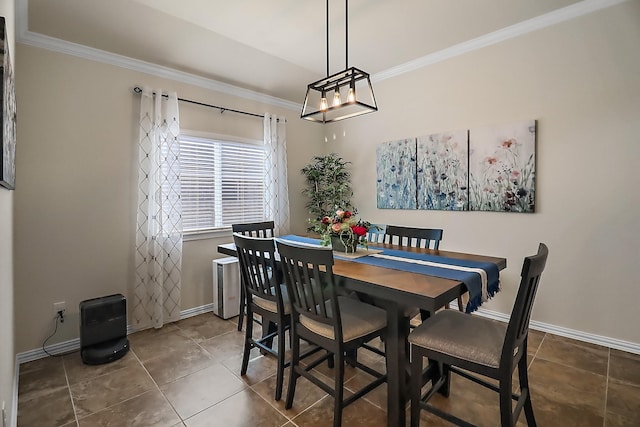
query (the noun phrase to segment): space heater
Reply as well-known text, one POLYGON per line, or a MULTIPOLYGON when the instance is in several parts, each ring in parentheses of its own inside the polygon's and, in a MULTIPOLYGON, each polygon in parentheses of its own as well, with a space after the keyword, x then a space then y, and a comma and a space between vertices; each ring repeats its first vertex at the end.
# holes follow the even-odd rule
POLYGON ((108 296, 86 300, 80 303, 80 338, 81 356, 83 363, 91 365, 103 364, 114 361, 124 356, 129 351, 129 342, 127 336, 126 300, 121 293, 108 296))
POLYGON ((227 257, 213 260, 213 313, 218 316, 224 319, 228 319, 239 315, 240 281, 240 275, 238 259, 235 257, 227 257))

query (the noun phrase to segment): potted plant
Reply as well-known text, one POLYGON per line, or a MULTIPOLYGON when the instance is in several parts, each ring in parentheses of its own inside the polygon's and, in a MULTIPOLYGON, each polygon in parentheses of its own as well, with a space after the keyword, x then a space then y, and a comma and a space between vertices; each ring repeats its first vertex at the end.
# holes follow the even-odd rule
POLYGON ((306 179, 306 187, 302 192, 310 199, 306 205, 308 211, 311 215, 310 219, 318 221, 327 216, 331 216, 339 207, 346 208, 352 206, 351 199, 353 192, 351 187, 350 176, 347 165, 351 163, 346 161, 334 153, 323 156, 315 156, 312 162, 306 165, 301 171, 306 179))

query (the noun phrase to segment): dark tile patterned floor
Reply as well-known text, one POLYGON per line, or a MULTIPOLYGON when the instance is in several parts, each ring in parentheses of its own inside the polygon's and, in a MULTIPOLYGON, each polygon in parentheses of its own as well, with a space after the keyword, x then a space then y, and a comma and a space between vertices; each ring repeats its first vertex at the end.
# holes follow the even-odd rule
MULTIPOLYGON (((201 427, 206 426, 267 426, 306 427, 331 425, 333 399, 304 379, 299 380, 293 408, 285 411, 283 401, 273 401, 276 367, 274 358, 254 354, 246 376, 239 376, 243 334, 236 331, 235 319, 226 322, 209 313, 168 325, 159 330, 147 330, 130 335, 131 350, 124 358, 106 365, 89 366, 82 363, 78 352, 58 357, 50 357, 21 365, 19 375, 18 426, 169 426, 201 427)), ((612 427, 640 426, 640 356, 539 332, 531 331, 529 344, 530 376, 534 408, 539 427, 612 427)), ((480 426, 498 427, 498 401, 494 393, 454 375, 450 398, 434 397, 435 404, 480 426)), ((384 385, 344 410, 343 426, 386 426, 386 386, 384 385)), ((346 387, 355 389, 367 379, 367 375, 347 368, 346 387)), ((423 413, 423 425, 444 426, 449 424, 423 413)), ((331 376, 331 371, 323 365, 318 371, 331 376)), ((367 359, 382 365, 382 360, 367 359)), ((525 427, 524 414, 519 424, 525 427)))

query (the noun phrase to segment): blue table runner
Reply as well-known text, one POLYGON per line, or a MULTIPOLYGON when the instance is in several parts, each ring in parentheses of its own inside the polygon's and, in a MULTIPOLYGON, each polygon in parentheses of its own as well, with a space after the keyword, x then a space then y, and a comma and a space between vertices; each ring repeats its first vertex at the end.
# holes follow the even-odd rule
MULTIPOLYGON (((466 307, 466 312, 470 313, 477 310, 479 306, 489 298, 493 297, 500 289, 498 266, 493 263, 459 259, 427 254, 414 253, 398 250, 386 249, 381 247, 369 246, 369 248, 382 251, 382 257, 375 255, 352 258, 345 258, 349 261, 422 274, 459 281, 465 284, 469 292, 469 301, 466 307), (420 264, 419 262, 427 262, 479 269, 485 270, 487 278, 487 299, 483 298, 481 274, 475 272, 463 271, 436 266, 420 264), (394 257, 395 259, 384 258, 384 256, 394 257), (404 261, 397 258, 403 258, 408 260, 404 261)), ((320 240, 293 235, 281 236, 280 239, 306 244, 312 244, 319 245, 320 240)), ((337 254, 336 258, 344 258, 337 254)))

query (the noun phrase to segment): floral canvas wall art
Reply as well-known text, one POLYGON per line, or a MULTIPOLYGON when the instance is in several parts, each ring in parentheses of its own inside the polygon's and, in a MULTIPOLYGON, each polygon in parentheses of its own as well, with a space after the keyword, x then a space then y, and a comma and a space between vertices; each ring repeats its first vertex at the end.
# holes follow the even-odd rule
POLYGON ((416 209, 417 204, 416 197, 416 138, 410 138, 378 144, 376 153, 377 179, 377 207, 383 209, 416 209))
POLYGON ((481 211, 492 211, 530 213, 535 211, 535 169, 536 121, 532 120, 524 122, 488 128, 472 129, 469 133, 469 162, 470 210, 481 211))
POLYGON ((437 210, 468 210, 468 131, 464 131, 440 133, 424 136, 417 138, 417 181, 418 209, 437 210))
POLYGON ((6 37, 5 17, 0 17, 0 99, 0 107, 2 122, 0 141, 1 148, 0 153, 0 186, 4 187, 12 191, 15 187, 15 156, 16 134, 16 104, 13 68, 9 52, 9 43, 6 37))

